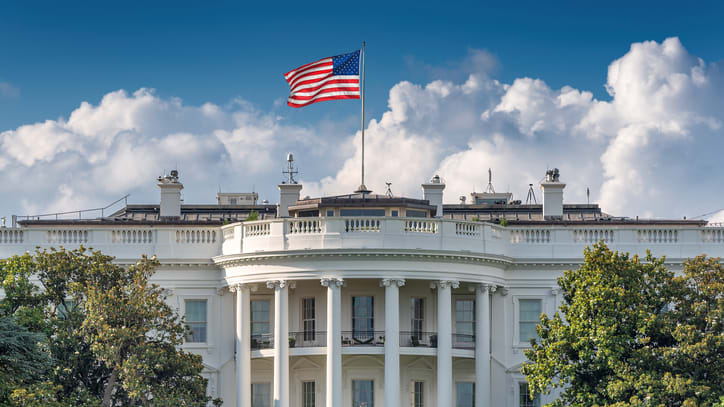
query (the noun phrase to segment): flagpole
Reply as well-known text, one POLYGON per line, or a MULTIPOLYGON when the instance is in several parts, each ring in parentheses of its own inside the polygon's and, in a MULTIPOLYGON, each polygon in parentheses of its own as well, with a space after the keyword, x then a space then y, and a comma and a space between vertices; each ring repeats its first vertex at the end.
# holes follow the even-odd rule
POLYGON ((361 51, 361 75, 362 79, 361 100, 361 184, 357 191, 363 194, 371 192, 365 187, 364 176, 364 141, 365 119, 365 88, 366 84, 365 69, 365 50, 366 44, 363 40, 363 45, 361 51))

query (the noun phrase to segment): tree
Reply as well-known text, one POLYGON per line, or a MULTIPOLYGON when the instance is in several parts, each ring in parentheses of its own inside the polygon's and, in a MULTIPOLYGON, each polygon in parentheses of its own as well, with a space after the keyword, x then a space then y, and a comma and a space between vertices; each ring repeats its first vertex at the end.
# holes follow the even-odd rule
POLYGON ((561 388, 561 394, 550 406, 710 406, 724 403, 724 270, 718 260, 701 256, 685 262, 682 275, 678 276, 665 268, 664 259, 654 258, 649 252, 643 261, 638 257, 609 250, 602 242, 584 250, 584 264, 576 270, 568 270, 558 281, 563 293, 563 303, 552 318, 542 314, 538 331, 539 339, 531 340, 532 348, 524 352, 529 360, 521 366, 533 393, 548 393, 554 388, 561 388))
POLYGON ((50 359, 40 346, 46 340, 44 335, 28 331, 28 329, 16 323, 13 317, 5 316, 0 316, 0 403, 8 398, 14 390, 36 383, 50 366, 50 359))
POLYGON ((96 251, 90 252, 82 248, 75 250, 55 249, 12 257, 0 265, 6 297, 0 301, 0 312, 14 316, 30 329, 45 334, 47 352, 54 365, 30 387, 16 389, 11 398, 16 405, 101 406, 204 406, 211 400, 205 395, 206 381, 200 374, 203 368, 201 357, 177 349, 187 332, 182 320, 167 303, 164 290, 149 281, 159 263, 153 258, 144 257, 136 264, 126 267, 113 263, 113 258, 96 251), (42 290, 32 283, 31 278, 38 278, 42 290))

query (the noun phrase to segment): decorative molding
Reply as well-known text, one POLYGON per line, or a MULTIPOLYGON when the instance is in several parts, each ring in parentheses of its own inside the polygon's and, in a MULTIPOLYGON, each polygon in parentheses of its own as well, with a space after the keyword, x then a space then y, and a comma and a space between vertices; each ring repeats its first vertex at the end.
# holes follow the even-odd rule
POLYGON ((455 289, 459 287, 459 281, 455 280, 440 280, 438 283, 440 288, 451 288, 455 289))
POLYGON ((396 287, 401 287, 405 285, 405 279, 397 278, 385 278, 380 281, 380 286, 383 287, 388 287, 393 285, 394 284, 398 286, 396 287))
POLYGON ((551 295, 556 296, 557 296, 563 291, 559 288, 561 287, 555 287, 550 290, 551 295))
POLYGON ((344 280, 339 278, 321 278, 320 281, 321 285, 325 287, 331 288, 335 288, 342 287, 344 284, 344 280))
POLYGON ((471 292, 475 292, 480 291, 484 293, 490 293, 495 292, 496 286, 492 284, 486 283, 480 283, 480 284, 468 286, 468 290, 471 292))
POLYGON ((282 289, 287 287, 288 285, 288 281, 286 280, 270 280, 266 282, 266 284, 267 288, 272 289, 282 289))
POLYGON ((510 291, 509 288, 508 288, 504 286, 500 286, 498 289, 498 290, 502 296, 506 296, 508 295, 510 291))

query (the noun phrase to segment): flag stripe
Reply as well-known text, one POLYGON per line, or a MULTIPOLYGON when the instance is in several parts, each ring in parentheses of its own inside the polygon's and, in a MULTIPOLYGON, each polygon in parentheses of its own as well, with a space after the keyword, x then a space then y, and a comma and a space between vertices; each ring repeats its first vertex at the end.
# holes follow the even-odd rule
POLYGON ((287 104, 292 107, 300 107, 322 101, 340 99, 360 99, 359 51, 350 53, 322 59, 301 66, 284 74, 285 79, 290 87, 290 93, 287 104))

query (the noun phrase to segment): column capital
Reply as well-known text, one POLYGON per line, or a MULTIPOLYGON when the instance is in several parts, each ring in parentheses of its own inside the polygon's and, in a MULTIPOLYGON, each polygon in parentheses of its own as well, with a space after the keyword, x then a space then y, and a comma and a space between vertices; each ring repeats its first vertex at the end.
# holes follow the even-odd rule
POLYGON ((481 284, 473 285, 469 286, 468 289, 471 292, 475 292, 479 291, 483 293, 493 293, 495 292, 497 287, 495 285, 487 283, 479 283, 481 284))
POLYGON ((510 289, 504 286, 502 286, 498 288, 498 290, 502 296, 507 296, 509 293, 510 289))
POLYGON ((459 287, 459 281, 455 280, 440 280, 438 283, 439 288, 451 288, 455 289, 459 287))
POLYGON ((394 285, 398 285, 396 286, 401 287, 405 285, 405 280, 400 278, 385 278, 380 281, 380 286, 388 287, 394 285))
POLYGON ((266 284, 267 288, 272 289, 280 289, 285 288, 289 285, 287 280, 270 280, 266 282, 266 284))
POLYGON ((556 288, 552 288, 550 292, 551 292, 551 295, 558 296, 562 291, 560 287, 554 287, 556 288))
POLYGON ((320 281, 321 285, 325 287, 332 288, 342 287, 344 283, 344 280, 339 278, 321 278, 320 281))
MULTIPOLYGON (((234 283, 236 284, 232 284, 227 287, 230 292, 234 293, 239 292, 243 290, 248 290, 254 292, 256 292, 258 288, 258 284, 244 283, 234 283)), ((223 290, 224 286, 222 288, 217 291, 219 291, 223 290)))

